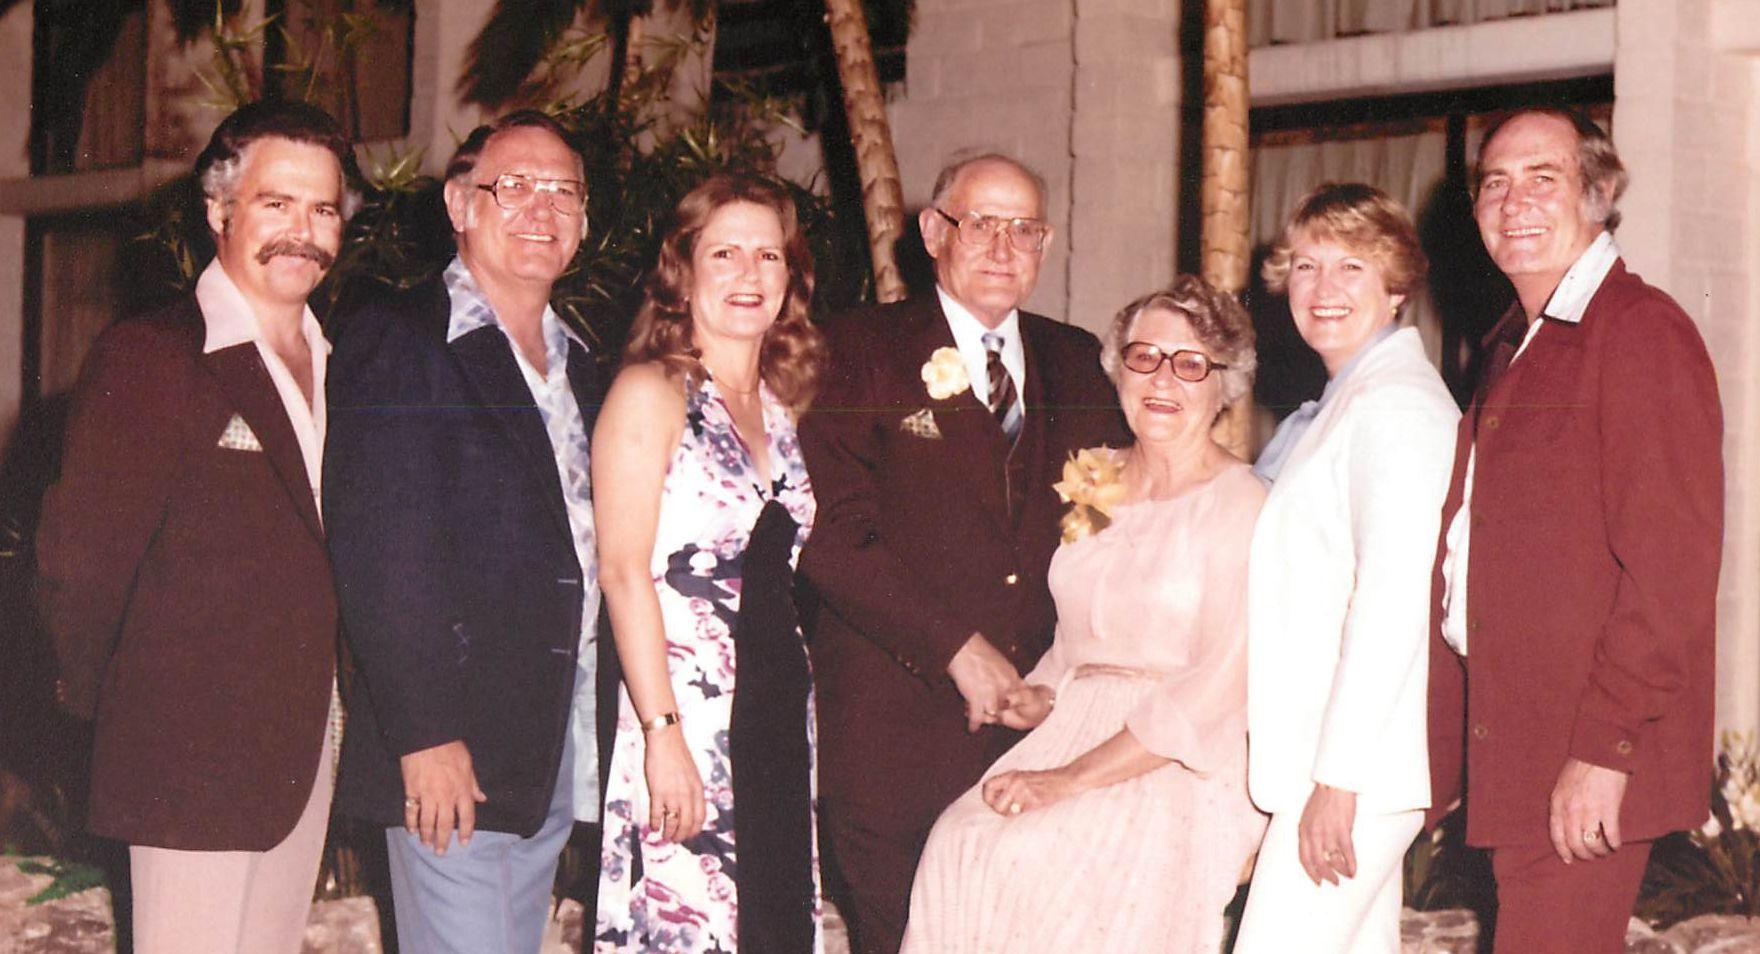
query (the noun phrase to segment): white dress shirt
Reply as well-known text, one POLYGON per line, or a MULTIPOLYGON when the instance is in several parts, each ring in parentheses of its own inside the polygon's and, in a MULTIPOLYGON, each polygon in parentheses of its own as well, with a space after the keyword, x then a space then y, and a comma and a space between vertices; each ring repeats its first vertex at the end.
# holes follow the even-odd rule
POLYGON ((300 328, 310 351, 312 396, 309 404, 287 365, 263 337, 259 318, 218 260, 214 258, 199 277, 195 295, 206 325, 203 354, 249 342, 254 343, 272 380, 299 445, 315 507, 320 501, 322 461, 326 426, 325 380, 330 345, 309 307, 304 308, 300 328))
POLYGON ((988 328, 964 306, 938 286, 937 292, 957 348, 965 365, 973 392, 983 404, 989 395, 988 353, 982 338, 989 333, 1003 338, 1000 362, 1015 384, 1016 404, 1024 414, 1025 372, 1024 348, 1019 329, 1019 310, 1012 308, 995 328, 988 328))
MULTIPOLYGON (((1442 634, 1449 646, 1462 656, 1467 655, 1467 585, 1470 539, 1470 515, 1476 465, 1476 447, 1470 448, 1464 479, 1462 502, 1447 530, 1442 570, 1444 584, 1442 634)), ((1547 319, 1575 324, 1581 322, 1589 304, 1619 257, 1619 251, 1611 233, 1603 231, 1580 256, 1567 272, 1542 311, 1541 319, 1532 320, 1512 362, 1521 356, 1547 319)))

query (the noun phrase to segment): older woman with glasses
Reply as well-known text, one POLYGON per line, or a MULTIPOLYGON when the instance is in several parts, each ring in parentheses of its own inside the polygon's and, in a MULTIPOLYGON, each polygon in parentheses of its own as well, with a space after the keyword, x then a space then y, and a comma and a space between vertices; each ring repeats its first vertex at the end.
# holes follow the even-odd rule
POLYGON ((1059 491, 1072 506, 1048 574, 1059 620, 1054 645, 1000 714, 1005 725, 1033 731, 939 818, 915 878, 905 951, 943 953, 972 951, 1215 951, 1221 947, 1224 908, 1264 825, 1245 794, 1245 587, 1248 544, 1265 491, 1248 469, 1210 438, 1220 410, 1249 391, 1255 361, 1251 323, 1237 302, 1189 275, 1126 306, 1113 322, 1102 357, 1136 441, 1127 451, 1086 450, 1067 467, 1059 491))
POLYGON ((1235 952, 1397 952, 1402 861, 1430 799, 1426 751, 1427 634, 1431 572, 1443 499, 1449 479, 1458 412, 1414 330, 1398 326, 1398 309, 1422 284, 1426 262, 1404 208, 1369 185, 1327 183, 1299 202, 1263 270, 1273 292, 1287 291, 1295 326, 1326 366, 1330 379, 1320 400, 1303 405, 1280 426, 1255 468, 1272 485, 1252 543, 1248 642, 1250 787, 1255 803, 1273 816, 1257 864, 1235 952))

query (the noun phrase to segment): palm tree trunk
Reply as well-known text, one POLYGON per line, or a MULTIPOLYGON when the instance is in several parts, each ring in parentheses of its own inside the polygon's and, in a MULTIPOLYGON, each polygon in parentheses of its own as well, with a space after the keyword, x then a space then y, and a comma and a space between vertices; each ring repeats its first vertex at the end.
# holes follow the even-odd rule
MULTIPOLYGON (((1245 288, 1250 258, 1249 233, 1248 126, 1249 94, 1247 66, 1246 0, 1205 0, 1204 35, 1201 207, 1202 213, 1202 276, 1215 287, 1237 295, 1245 288)), ((1248 460, 1254 449, 1253 423, 1256 417, 1250 393, 1230 407, 1218 423, 1218 439, 1236 455, 1248 460)))
POLYGON ((837 62, 849 127, 863 193, 863 204, 873 265, 876 296, 881 303, 904 299, 907 290, 894 257, 894 246, 902 234, 904 215, 902 187, 866 21, 860 0, 825 0, 832 43, 837 62))

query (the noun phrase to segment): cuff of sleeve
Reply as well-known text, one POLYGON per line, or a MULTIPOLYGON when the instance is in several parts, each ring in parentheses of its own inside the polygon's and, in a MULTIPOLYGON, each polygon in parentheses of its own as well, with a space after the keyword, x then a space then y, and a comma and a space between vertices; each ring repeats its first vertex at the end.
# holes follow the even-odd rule
POLYGON ((1572 757, 1587 763, 1628 773, 1633 771, 1639 749, 1639 735, 1620 725, 1585 715, 1579 715, 1573 730, 1569 750, 1572 757))

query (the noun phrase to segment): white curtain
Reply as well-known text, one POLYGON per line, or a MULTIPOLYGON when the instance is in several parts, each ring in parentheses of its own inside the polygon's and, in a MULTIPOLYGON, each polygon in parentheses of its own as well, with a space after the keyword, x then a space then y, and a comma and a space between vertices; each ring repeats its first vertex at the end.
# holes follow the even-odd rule
POLYGON ((1304 43, 1369 33, 1403 32, 1437 26, 1474 23, 1508 17, 1614 6, 1616 0, 1248 0, 1249 43, 1254 46, 1289 43, 1304 43))
MULTIPOLYGON (((1404 204, 1414 217, 1419 216, 1446 175, 1446 134, 1439 130, 1408 135, 1302 144, 1260 146, 1254 149, 1252 175, 1252 240, 1255 248, 1268 247, 1278 236, 1291 209, 1305 194, 1324 182, 1363 182, 1377 187, 1404 204)), ((1427 294, 1406 305, 1404 320, 1417 324, 1433 363, 1439 357, 1441 341, 1440 327, 1427 294)), ((1337 0, 1341 3, 1366 2, 1370 0, 1337 0)))

